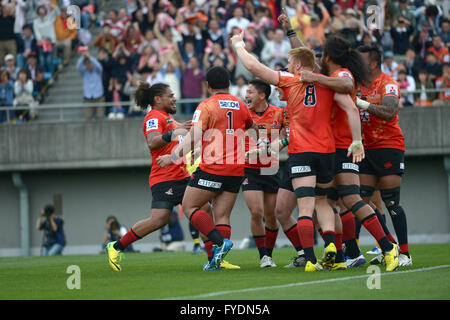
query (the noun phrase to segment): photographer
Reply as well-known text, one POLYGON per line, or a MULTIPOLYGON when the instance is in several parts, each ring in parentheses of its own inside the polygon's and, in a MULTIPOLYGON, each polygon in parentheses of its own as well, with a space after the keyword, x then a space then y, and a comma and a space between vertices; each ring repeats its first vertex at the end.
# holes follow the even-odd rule
MULTIPOLYGON (((128 231, 126 227, 120 224, 115 216, 109 216, 106 220, 106 229, 104 234, 104 238, 102 246, 102 252, 104 252, 106 247, 106 243, 113 241, 117 241, 124 236, 127 232, 128 231)), ((135 251, 132 245, 130 245, 123 251, 126 252, 135 252, 135 251)))
POLYGON ((63 227, 64 222, 62 218, 54 215, 54 206, 49 204, 42 208, 40 212, 40 216, 37 220, 36 225, 36 230, 44 230, 44 237, 42 247, 42 255, 47 256, 60 255, 62 252, 66 243, 63 227))

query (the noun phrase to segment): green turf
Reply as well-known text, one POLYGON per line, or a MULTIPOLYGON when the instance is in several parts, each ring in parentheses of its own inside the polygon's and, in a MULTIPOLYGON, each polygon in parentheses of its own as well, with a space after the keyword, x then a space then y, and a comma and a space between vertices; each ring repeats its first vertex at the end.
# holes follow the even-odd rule
MULTIPOLYGON (((274 259, 279 267, 263 269, 260 268, 256 249, 232 250, 225 260, 241 266, 241 270, 224 270, 212 272, 202 271, 202 265, 206 259, 204 255, 194 256, 188 252, 178 253, 161 252, 155 253, 131 253, 126 255, 122 263, 123 271, 114 273, 107 264, 106 255, 91 255, 19 258, 0 258, 0 299, 166 299, 175 298, 198 299, 235 299, 239 300, 278 299, 288 300, 309 299, 450 299, 450 267, 406 273, 399 272, 437 266, 450 265, 450 244, 411 245, 414 265, 410 267, 404 267, 393 273, 384 275, 384 268, 382 266, 381 289, 368 290, 367 285, 367 265, 343 271, 307 273, 302 268, 286 269, 281 267, 290 262, 295 250, 288 248, 274 249, 274 259), (68 290, 66 283, 69 276, 65 271, 69 265, 78 265, 81 271, 81 289, 68 290), (330 282, 316 282, 287 287, 275 288, 269 287, 302 283, 320 280, 336 279, 359 276, 359 278, 330 282), (216 291, 231 291, 259 287, 268 287, 262 290, 251 290, 243 292, 233 292, 216 296, 203 296, 216 291)), ((363 253, 370 248, 362 247, 363 253)), ((320 247, 315 254, 321 255, 320 247)))

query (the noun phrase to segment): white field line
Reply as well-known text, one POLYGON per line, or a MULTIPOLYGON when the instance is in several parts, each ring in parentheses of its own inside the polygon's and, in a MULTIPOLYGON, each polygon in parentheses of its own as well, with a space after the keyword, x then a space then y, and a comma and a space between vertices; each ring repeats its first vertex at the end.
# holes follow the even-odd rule
MULTIPOLYGON (((374 273, 370 273, 366 275, 353 276, 338 278, 320 280, 304 282, 293 283, 280 285, 260 287, 241 289, 224 291, 220 291, 202 294, 197 295, 177 297, 162 299, 160 300, 180 300, 187 299, 185 300, 207 298, 230 294, 242 293, 249 292, 266 290, 279 289, 300 286, 320 284, 334 282, 364 278, 371 276, 374 273)), ((380 275, 395 275, 418 272, 446 268, 450 267, 450 265, 442 265, 438 266, 409 270, 389 272, 380 273, 380 275)))

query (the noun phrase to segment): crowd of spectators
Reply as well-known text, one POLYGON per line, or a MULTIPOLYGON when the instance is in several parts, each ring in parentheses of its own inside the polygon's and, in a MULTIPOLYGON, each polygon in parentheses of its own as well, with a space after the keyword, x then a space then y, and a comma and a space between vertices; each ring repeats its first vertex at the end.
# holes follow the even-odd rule
MULTIPOLYGON (((290 44, 277 19, 284 7, 295 32, 307 46, 319 53, 327 36, 332 33, 338 33, 348 39, 354 47, 364 44, 376 43, 383 49, 384 55, 382 70, 395 78, 403 90, 401 106, 427 106, 450 99, 450 91, 440 92, 425 90, 450 87, 449 59, 450 29, 448 10, 443 0, 374 0, 370 1, 352 0, 179 0, 124 0, 122 7, 100 12, 99 5, 91 0, 78 1, 64 0, 3 0, 0 21, 0 61, 5 61, 3 68, 7 73, 1 75, 0 92, 2 104, 22 103, 33 84, 32 96, 36 96, 39 81, 47 81, 56 68, 55 57, 65 58, 85 34, 67 27, 67 5, 76 4, 82 7, 81 27, 86 28, 93 23, 101 28, 100 35, 81 42, 89 47, 80 50, 77 67, 84 80, 85 102, 107 101, 110 107, 87 110, 86 117, 118 119, 143 113, 132 104, 132 94, 140 80, 153 84, 161 81, 170 84, 177 99, 199 99, 207 97, 205 71, 212 66, 223 66, 230 71, 232 82, 231 91, 243 99, 247 82, 253 78, 233 52, 229 41, 230 35, 245 29, 245 41, 247 50, 270 68, 281 69, 286 66, 290 44), (382 27, 373 28, 369 23, 367 10, 370 5, 378 5, 377 18, 373 20, 382 27), (19 70, 26 70, 18 79, 19 70), (130 106, 124 103, 131 100, 130 106)), ((196 103, 183 103, 181 113, 192 114, 196 103)))
POLYGON ((76 25, 76 20, 69 18, 70 5, 77 4, 73 0, 2 0, 0 4, 1 8, 0 23, 0 67, 1 73, 0 96, 0 106, 27 106, 32 108, 28 110, 19 109, 8 111, 0 111, 0 123, 8 120, 12 122, 27 120, 37 115, 36 105, 44 99, 43 89, 54 81, 55 71, 63 65, 69 58, 72 51, 79 43, 80 30, 87 30, 90 21, 95 18, 94 2, 87 1, 82 8, 80 23, 76 25), (88 19, 84 18, 88 15, 88 19))

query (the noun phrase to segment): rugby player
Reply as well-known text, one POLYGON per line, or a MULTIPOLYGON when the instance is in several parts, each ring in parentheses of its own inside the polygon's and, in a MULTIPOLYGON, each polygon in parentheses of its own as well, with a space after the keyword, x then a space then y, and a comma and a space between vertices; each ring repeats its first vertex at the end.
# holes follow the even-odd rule
MULTIPOLYGON (((360 170, 361 196, 368 203, 374 192, 376 187, 379 183, 381 197, 391 217, 400 249, 399 266, 407 266, 412 265, 412 259, 409 250, 407 230, 407 219, 403 208, 400 203, 400 190, 402 178, 405 169, 404 158, 405 147, 403 134, 398 122, 398 107, 400 96, 399 84, 391 77, 381 71, 382 53, 378 47, 372 45, 357 48, 367 60, 370 71, 370 83, 360 89, 362 94, 357 99, 357 104, 360 110, 363 131, 365 139, 363 144, 367 150, 367 158, 361 163, 360 170)), ((383 258, 380 254, 379 261, 381 262, 383 258)))
MULTIPOLYGON (((278 226, 274 211, 279 183, 278 171, 279 163, 277 158, 271 157, 261 157, 257 155, 246 160, 244 172, 244 181, 242 184, 243 195, 251 214, 250 227, 256 246, 259 252, 260 263, 260 267, 277 267, 272 258, 272 253, 278 233, 278 226)), ((283 129, 283 109, 269 104, 268 100, 271 93, 271 89, 270 85, 263 81, 258 79, 253 79, 249 84, 245 97, 247 105, 254 122, 257 124, 260 131, 259 136, 258 146, 262 145, 267 146, 274 138, 278 140, 280 131, 283 129)), ((251 147, 247 142, 246 151, 251 147)))
POLYGON ((348 156, 353 153, 353 162, 359 162, 364 156, 364 150, 361 143, 361 132, 358 111, 349 97, 344 95, 338 96, 331 90, 323 86, 314 84, 304 84, 299 81, 302 71, 308 70, 312 71, 315 66, 315 59, 313 51, 305 47, 292 49, 289 54, 288 67, 288 72, 277 72, 265 66, 247 52, 243 41, 244 31, 231 38, 232 43, 241 61, 246 68, 257 77, 283 89, 287 102, 288 115, 290 122, 289 164, 293 187, 299 208, 299 217, 297 229, 305 254, 306 261, 305 271, 319 271, 323 267, 318 263, 313 250, 314 238, 314 228, 312 218, 313 212, 316 207, 324 231, 325 247, 324 262, 333 262, 336 254, 336 248, 334 244, 334 217, 332 209, 327 201, 326 191, 331 185, 333 173, 335 145, 331 127, 331 108, 333 100, 340 100, 347 113, 353 136, 353 141, 349 148, 348 156))
MULTIPOLYGON (((150 87, 148 83, 140 83, 135 95, 136 104, 144 109, 152 105, 152 110, 148 112, 144 119, 143 130, 152 158, 152 164, 149 179, 149 183, 152 193, 152 203, 151 216, 138 222, 118 241, 108 243, 106 250, 111 268, 115 271, 121 271, 120 262, 123 250, 132 243, 157 230, 167 224, 173 207, 181 203, 183 195, 189 181, 189 175, 184 166, 175 164, 162 168, 157 162, 158 157, 165 154, 170 154, 179 142, 179 138, 187 133, 191 126, 191 120, 180 124, 171 115, 176 113, 176 99, 172 90, 167 84, 158 83, 150 87)), ((209 204, 202 209, 209 210, 209 204)))
MULTIPOLYGON (((329 197, 332 201, 332 206, 336 209, 336 203, 339 197, 347 211, 342 214, 343 223, 353 222, 353 213, 380 245, 382 252, 393 256, 392 265, 387 265, 387 272, 395 269, 397 264, 398 248, 389 241, 381 225, 381 214, 378 218, 372 207, 361 199, 359 183, 359 165, 352 162, 351 158, 347 156, 347 147, 352 141, 352 135, 346 113, 335 105, 332 117, 332 125, 336 146, 336 155, 334 185, 329 197)), ((325 43, 322 58, 322 71, 324 75, 302 72, 301 81, 309 83, 313 82, 324 85, 335 91, 340 90, 351 95, 352 101, 356 100, 357 87, 367 82, 367 73, 364 69, 364 59, 359 52, 351 48, 350 44, 347 40, 337 36, 330 36, 325 43), (324 76, 329 73, 330 77, 324 76), (342 80, 340 84, 337 80, 342 80)), ((347 251, 350 255, 350 259, 345 264, 342 249, 342 242, 339 243, 338 253, 335 264, 326 267, 330 268, 345 269, 347 265, 354 266, 364 260, 355 241, 347 241, 351 235, 345 235, 347 251)), ((341 219, 336 215, 336 225, 340 226, 341 219)), ((347 226, 346 231, 352 231, 347 226)))
MULTIPOLYGON (((306 263, 304 252, 299 237, 297 230, 297 222, 292 216, 292 211, 297 207, 297 202, 289 174, 289 168, 288 163, 286 160, 285 169, 281 177, 276 199, 275 211, 275 215, 282 228, 283 231, 295 249, 298 255, 294 257, 293 261, 283 268, 304 267, 306 263)), ((250 157, 251 154, 256 153, 265 154, 269 153, 273 156, 276 156, 276 150, 280 151, 289 144, 289 119, 287 113, 287 106, 283 111, 284 124, 278 139, 273 140, 270 145, 270 149, 263 148, 253 149, 246 152, 246 157, 250 157)), ((287 101, 282 90, 275 86, 280 101, 287 101)))
POLYGON ((190 151, 200 144, 202 152, 202 158, 199 167, 194 173, 185 192, 182 204, 184 214, 189 218, 192 225, 208 238, 214 244, 212 260, 204 266, 204 270, 212 271, 220 269, 220 264, 233 245, 229 237, 231 232, 230 215, 238 194, 244 175, 244 156, 245 130, 253 129, 258 139, 258 129, 251 116, 245 103, 229 93, 230 79, 228 71, 222 67, 214 67, 208 70, 206 77, 208 89, 211 97, 199 104, 194 114, 192 122, 193 125, 188 135, 183 141, 172 153, 171 162, 179 161, 184 153, 190 151), (203 208, 210 200, 213 200, 215 222, 203 208), (226 236, 218 230, 215 224, 228 226, 226 236))

